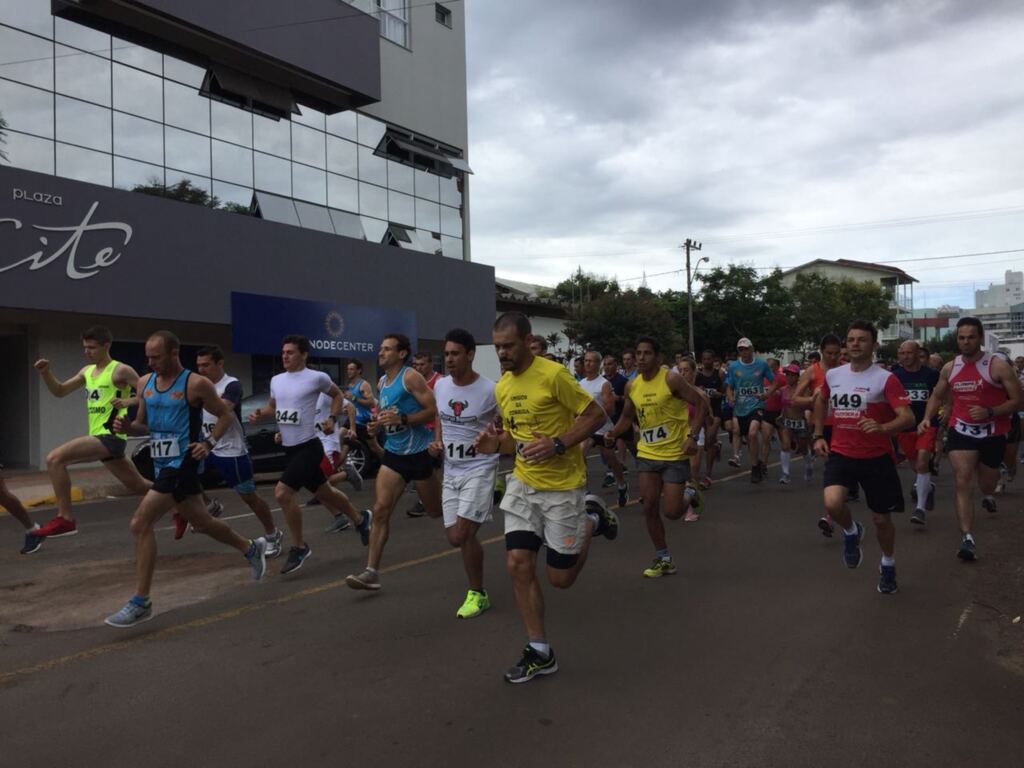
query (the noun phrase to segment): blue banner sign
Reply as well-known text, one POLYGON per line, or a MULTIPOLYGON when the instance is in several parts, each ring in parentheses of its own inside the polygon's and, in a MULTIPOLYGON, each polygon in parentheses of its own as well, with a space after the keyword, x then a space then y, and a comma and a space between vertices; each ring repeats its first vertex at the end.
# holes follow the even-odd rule
POLYGON ((231 301, 232 348, 235 352, 255 354, 279 354, 283 337, 292 333, 309 337, 312 357, 374 357, 384 333, 402 333, 409 337, 415 350, 417 335, 415 312, 387 308, 350 305, 232 292, 231 301))

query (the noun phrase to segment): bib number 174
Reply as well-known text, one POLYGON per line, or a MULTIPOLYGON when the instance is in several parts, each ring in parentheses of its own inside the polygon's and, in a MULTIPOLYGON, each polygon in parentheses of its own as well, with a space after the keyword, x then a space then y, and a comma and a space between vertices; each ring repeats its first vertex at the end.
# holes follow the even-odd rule
POLYGON ((641 430, 641 438, 644 443, 649 444, 659 442, 668 438, 668 429, 663 425, 662 425, 641 430))

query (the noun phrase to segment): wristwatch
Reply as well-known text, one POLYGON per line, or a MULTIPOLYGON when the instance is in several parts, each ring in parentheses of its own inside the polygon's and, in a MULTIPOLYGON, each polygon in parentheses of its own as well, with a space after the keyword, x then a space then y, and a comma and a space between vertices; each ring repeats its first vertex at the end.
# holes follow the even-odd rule
POLYGON ((564 455, 566 451, 566 447, 564 443, 558 436, 553 438, 554 450, 556 455, 564 455))

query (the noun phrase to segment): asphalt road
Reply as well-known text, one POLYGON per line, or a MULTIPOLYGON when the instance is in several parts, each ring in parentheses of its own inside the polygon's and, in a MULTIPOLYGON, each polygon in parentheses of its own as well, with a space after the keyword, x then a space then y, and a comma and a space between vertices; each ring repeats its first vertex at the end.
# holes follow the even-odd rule
MULTIPOLYGON (((908 515, 897 516, 898 595, 876 593, 878 548, 870 535, 860 570, 843 567, 840 541, 817 534, 821 488, 802 483, 750 485, 745 475, 715 485, 700 523, 670 523, 669 540, 681 570, 676 577, 645 581, 639 574, 653 556, 637 503, 622 510, 618 541, 597 540, 580 581, 569 591, 546 590, 549 633, 562 670, 519 687, 504 684, 501 672, 517 660, 524 638, 503 565, 500 518, 484 527, 486 583, 495 607, 477 620, 459 621, 453 616, 466 591, 460 559, 445 543, 439 521, 396 516, 385 558, 384 589, 376 594, 352 592, 342 582, 365 563, 355 532, 326 536, 323 508, 306 512, 314 555, 299 573, 251 584, 244 560, 199 535, 174 543, 169 530, 160 530, 153 621, 123 632, 100 624, 131 594, 130 499, 79 505, 80 536, 48 541, 40 554, 19 557, 9 524, 0 533, 0 766, 250 766, 254 765, 503 766, 947 766, 1020 764, 1024 738, 1024 635, 1008 619, 1021 599, 1024 483, 978 526, 979 563, 958 562, 947 467, 927 530, 912 530, 908 515)), ((231 522, 245 535, 260 532, 239 501, 223 491, 231 522)), ((854 515, 870 522, 862 503, 854 515)))

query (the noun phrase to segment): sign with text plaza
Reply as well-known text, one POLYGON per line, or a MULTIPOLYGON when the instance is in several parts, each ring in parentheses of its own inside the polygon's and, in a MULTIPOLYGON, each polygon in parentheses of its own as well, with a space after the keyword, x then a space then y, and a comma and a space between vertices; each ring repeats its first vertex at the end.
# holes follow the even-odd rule
POLYGON ((290 334, 300 334, 310 339, 312 357, 367 357, 375 355, 384 333, 403 333, 415 343, 417 338, 416 315, 411 311, 295 299, 236 292, 231 293, 232 348, 235 352, 255 354, 279 354, 283 337, 290 334))

